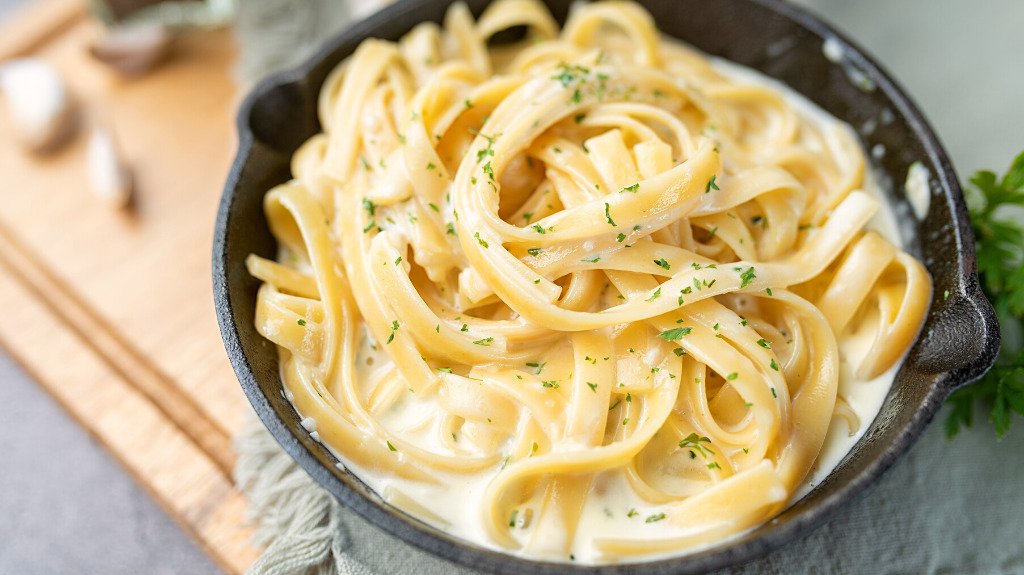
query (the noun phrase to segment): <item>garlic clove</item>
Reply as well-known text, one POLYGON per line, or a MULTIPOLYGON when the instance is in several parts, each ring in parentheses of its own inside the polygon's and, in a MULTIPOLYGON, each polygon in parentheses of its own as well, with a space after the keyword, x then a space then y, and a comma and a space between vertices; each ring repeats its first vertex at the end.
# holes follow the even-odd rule
POLYGON ((133 24, 109 29, 90 49, 90 53, 96 58, 110 65, 123 75, 135 75, 143 73, 153 67, 168 53, 172 38, 170 32, 163 26, 156 24, 133 24))
POLYGON ((53 66, 38 58, 23 58, 9 61, 0 66, 0 90, 4 94, 16 136, 23 145, 32 151, 43 151, 55 148, 66 140, 74 126, 74 116, 72 102, 60 73, 53 66))
POLYGON ((100 128, 96 128, 91 135, 87 146, 86 155, 88 181, 94 194, 104 200, 117 207, 124 207, 129 203, 133 189, 133 184, 131 171, 119 153, 117 146, 111 134, 100 128))

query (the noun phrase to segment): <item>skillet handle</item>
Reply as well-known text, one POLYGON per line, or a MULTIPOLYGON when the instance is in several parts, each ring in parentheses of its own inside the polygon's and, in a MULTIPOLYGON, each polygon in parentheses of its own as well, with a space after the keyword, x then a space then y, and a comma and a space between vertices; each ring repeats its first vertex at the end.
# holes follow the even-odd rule
POLYGON ((932 320, 926 323, 913 354, 912 360, 922 371, 943 374, 939 379, 939 390, 945 398, 954 391, 979 379, 992 367, 999 352, 1001 341, 1000 326, 995 311, 980 289, 977 276, 973 271, 962 276, 957 290, 951 290, 948 297, 936 294, 941 301, 933 302, 932 320))

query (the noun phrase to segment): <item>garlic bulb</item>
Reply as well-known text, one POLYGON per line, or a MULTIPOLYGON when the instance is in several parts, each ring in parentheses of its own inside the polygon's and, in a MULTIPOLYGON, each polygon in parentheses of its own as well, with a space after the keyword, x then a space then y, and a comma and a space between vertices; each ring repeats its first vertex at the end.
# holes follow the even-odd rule
POLYGON ((16 137, 30 150, 43 151, 55 148, 69 136, 74 124, 74 118, 72 102, 60 73, 51 65, 37 58, 23 58, 9 61, 0 66, 0 89, 3 93, 12 121, 16 137))
POLYGON ((95 194, 115 206, 120 207, 127 205, 131 197, 133 184, 131 171, 121 157, 112 135, 107 131, 101 128, 96 128, 91 135, 86 152, 87 171, 89 184, 95 194))

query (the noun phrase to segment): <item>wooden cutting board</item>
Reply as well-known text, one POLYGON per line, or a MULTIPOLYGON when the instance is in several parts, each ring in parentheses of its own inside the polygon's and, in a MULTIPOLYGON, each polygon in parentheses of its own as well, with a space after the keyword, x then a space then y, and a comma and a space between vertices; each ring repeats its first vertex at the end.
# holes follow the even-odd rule
POLYGON ((229 31, 188 33, 178 38, 168 61, 142 77, 125 79, 89 56, 86 49, 97 31, 83 0, 43 0, 0 26, 0 61, 27 55, 41 57, 60 69, 79 106, 79 129, 74 139, 51 155, 26 154, 14 141, 9 117, 0 116, 0 341, 85 429, 97 438, 226 572, 241 573, 258 554, 246 543, 250 532, 242 527, 245 503, 230 481, 234 460, 229 441, 249 409, 224 351, 215 318, 210 269, 213 226, 221 189, 235 150, 234 116, 239 92, 231 73, 236 49, 229 31), (133 169, 136 195, 130 210, 114 209, 94 197, 86 185, 85 150, 89 134, 97 124, 110 128, 133 169))

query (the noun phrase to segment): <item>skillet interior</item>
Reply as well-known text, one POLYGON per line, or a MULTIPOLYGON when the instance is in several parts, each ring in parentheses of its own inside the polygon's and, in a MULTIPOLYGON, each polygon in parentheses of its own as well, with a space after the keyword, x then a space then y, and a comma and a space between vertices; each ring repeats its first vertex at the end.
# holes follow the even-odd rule
MULTIPOLYGON (((991 365, 999 344, 998 322, 977 284, 973 238, 961 191, 945 151, 917 109, 886 73, 846 39, 812 16, 778 0, 643 0, 663 31, 713 55, 720 56, 778 78, 854 128, 874 121, 878 126, 861 140, 867 150, 881 144, 886 151, 874 167, 892 184, 892 201, 907 207, 902 185, 912 162, 921 162, 930 171, 930 212, 923 222, 906 223, 907 248, 925 263, 933 277, 935 293, 921 336, 907 357, 880 412, 856 446, 825 481, 774 520, 723 545, 685 557, 637 564, 588 567, 525 560, 486 550, 455 539, 388 506, 359 479, 334 467, 337 460, 301 427, 296 412, 282 396, 275 347, 256 333, 253 323, 257 281, 245 272, 244 257, 252 252, 271 258, 276 249, 262 212, 262 196, 271 186, 289 179, 288 162, 292 151, 320 129, 315 114, 317 92, 326 74, 367 36, 396 40, 421 20, 440 21, 449 2, 433 0, 405 0, 342 33, 299 69, 273 77, 259 86, 244 103, 238 116, 239 150, 226 185, 218 216, 213 257, 215 300, 225 345, 237 375, 256 412, 287 452, 308 472, 344 504, 384 530, 441 557, 469 566, 500 573, 697 573, 749 560, 800 536, 829 518, 873 483, 910 448, 952 390, 980 376, 991 365), (851 82, 847 69, 824 58, 822 47, 825 38, 833 38, 843 47, 847 65, 863 73, 876 88, 867 91, 851 82)), ((570 0, 547 0, 556 18, 564 21, 570 0)), ((473 13, 478 15, 490 0, 467 0, 473 13)))

